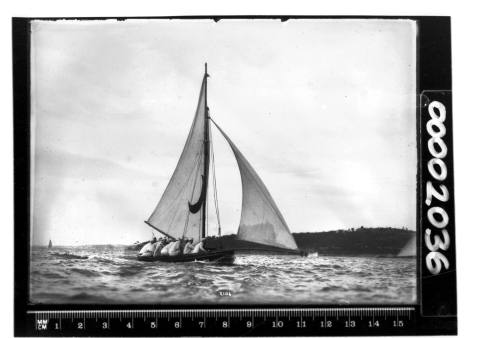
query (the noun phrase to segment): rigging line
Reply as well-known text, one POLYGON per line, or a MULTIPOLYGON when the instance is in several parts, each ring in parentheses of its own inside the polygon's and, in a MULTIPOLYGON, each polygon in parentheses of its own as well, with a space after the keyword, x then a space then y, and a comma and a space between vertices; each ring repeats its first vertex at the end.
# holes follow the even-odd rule
POLYGON ((147 221, 144 221, 147 225, 151 227, 157 231, 170 238, 175 239, 176 239, 176 238, 172 236, 158 228, 153 225, 147 221))
MULTIPOLYGON (((216 214, 218 226, 218 235, 220 238, 221 234, 220 215, 218 201, 218 197, 217 186, 215 168, 215 161, 214 157, 213 142, 210 143, 210 147, 212 158, 212 170, 213 174, 212 179, 213 177, 214 198, 214 203, 216 214)), ((211 128, 210 123, 209 125, 209 133, 210 139, 212 139, 211 128)))

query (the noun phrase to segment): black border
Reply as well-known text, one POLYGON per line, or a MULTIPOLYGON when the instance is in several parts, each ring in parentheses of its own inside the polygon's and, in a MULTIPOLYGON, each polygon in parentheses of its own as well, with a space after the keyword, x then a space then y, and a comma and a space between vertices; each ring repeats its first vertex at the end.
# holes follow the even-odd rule
POLYGON ((28 19, 14 18, 12 24, 13 70, 14 146, 14 262, 14 334, 19 335, 26 333, 27 323, 27 318, 26 314, 28 301, 29 284, 30 216, 30 100, 30 23, 28 19))
POLYGON ((418 252, 419 266, 419 300, 421 307, 421 315, 428 318, 435 317, 443 318, 447 317, 456 319, 457 310, 456 289, 456 264, 455 231, 454 192, 452 105, 451 34, 451 19, 447 18, 429 18, 419 24, 419 61, 418 84, 419 88, 417 123, 419 149, 418 174, 418 210, 417 214, 419 218, 418 252), (438 100, 446 106, 447 112, 445 123, 446 133, 443 139, 448 149, 448 155, 443 159, 448 169, 448 176, 443 183, 447 186, 451 197, 448 202, 441 204, 450 217, 449 225, 445 228, 450 232, 451 244, 446 254, 450 262, 450 268, 436 275, 431 274, 426 270, 425 256, 429 251, 423 242, 424 236, 424 229, 431 228, 426 216, 429 208, 424 202, 425 198, 425 183, 431 179, 427 169, 427 161, 432 157, 427 148, 428 134, 425 126, 429 118, 426 107, 430 100, 438 100))
MULTIPOLYGON (((295 15, 273 16, 162 16, 140 17, 78 17, 12 18, 14 119, 14 254, 14 332, 17 337, 31 334, 27 310, 58 309, 116 309, 173 308, 192 308, 192 305, 178 306, 142 305, 138 304, 130 305, 28 305, 30 249, 30 80, 30 21, 35 20, 57 20, 64 19, 87 20, 98 20, 115 19, 120 21, 130 19, 159 19, 210 20, 253 19, 272 19, 284 21, 295 19, 408 19, 415 20, 418 26, 417 43, 417 102, 421 102, 418 94, 425 90, 440 90, 451 91, 451 18, 444 16, 304 16, 295 15)), ((419 155, 417 179, 417 235, 418 241, 417 288, 418 304, 415 306, 419 314, 414 331, 404 333, 410 335, 421 334, 456 334, 456 285, 455 264, 451 266, 452 274, 444 285, 434 284, 426 288, 421 288, 422 284, 421 280, 423 265, 421 257, 422 233, 421 229, 422 219, 422 153, 424 149, 421 131, 421 110, 418 103, 416 108, 417 120, 417 151, 419 155), (450 287, 454 290, 441 300, 453 305, 448 316, 423 316, 422 299, 428 299, 431 303, 436 297, 436 290, 441 290, 450 287)), ((255 305, 216 305, 196 306, 200 308, 226 308, 243 307, 254 308, 263 306, 255 305)), ((453 223, 449 227, 453 229, 452 242, 454 248, 454 240, 453 180, 451 180, 450 192, 451 198, 451 208, 449 212, 453 218, 453 223)), ((451 156, 446 160, 449 172, 453 173, 453 162, 451 156)), ((293 305, 264 306, 268 308, 293 308, 293 305)), ((324 305, 309 305, 305 307, 328 307, 324 305)), ((452 154, 452 144, 450 143, 448 152, 452 154)), ((372 307, 369 305, 355 305, 359 307, 372 307)), ((447 127, 451 131, 451 118, 447 127)), ((452 115, 450 106, 448 117, 452 115)))

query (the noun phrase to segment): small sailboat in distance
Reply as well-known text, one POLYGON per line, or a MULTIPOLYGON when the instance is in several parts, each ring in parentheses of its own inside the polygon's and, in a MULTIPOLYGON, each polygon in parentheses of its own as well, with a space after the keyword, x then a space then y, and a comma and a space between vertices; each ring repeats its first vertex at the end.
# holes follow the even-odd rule
MULTIPOLYGON (((207 237, 207 196, 210 162, 214 157, 211 136, 210 121, 214 124, 228 143, 236 159, 240 174, 242 186, 242 206, 240 222, 237 234, 239 240, 256 243, 299 254, 297 245, 282 215, 268 190, 251 165, 228 136, 210 117, 207 102, 207 81, 209 76, 206 65, 195 115, 188 137, 176 167, 164 192, 154 211, 145 223, 167 237, 173 239, 192 239, 196 243, 207 237)), ((200 260, 221 261, 233 261, 235 251, 231 249, 217 250, 194 254, 181 254, 174 256, 138 256, 138 260, 153 261, 167 261, 171 262, 200 260)), ((215 172, 213 174, 214 197, 220 237, 220 225, 216 187, 215 172)))
POLYGON ((49 238, 48 249, 51 249, 53 245, 51 240, 49 238))

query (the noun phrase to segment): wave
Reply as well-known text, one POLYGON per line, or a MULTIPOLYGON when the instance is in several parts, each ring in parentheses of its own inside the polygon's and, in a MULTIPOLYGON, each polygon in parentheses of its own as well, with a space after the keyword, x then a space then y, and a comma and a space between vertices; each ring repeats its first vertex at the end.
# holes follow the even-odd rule
POLYGON ((116 275, 122 277, 130 277, 138 274, 148 269, 145 266, 141 265, 127 265, 129 266, 124 266, 120 267, 116 275))
POLYGON ((56 279, 63 278, 63 276, 59 274, 54 272, 37 270, 30 271, 32 276, 42 276, 51 279, 56 279))
POLYGON ((341 286, 332 285, 330 286, 326 286, 322 288, 321 287, 321 291, 329 292, 332 291, 341 291, 345 290, 345 288, 341 286))
POLYGON ((54 252, 49 253, 53 256, 61 258, 70 259, 87 259, 90 257, 88 256, 83 256, 85 255, 80 256, 80 255, 73 254, 66 252, 64 253, 54 252))
POLYGON ((116 301, 110 298, 108 298, 102 295, 92 294, 84 292, 79 292, 81 293, 74 294, 68 297, 72 302, 83 303, 115 303, 116 301))
POLYGON ((70 268, 69 271, 81 274, 82 275, 88 277, 97 277, 102 275, 98 272, 90 270, 78 268, 70 268))
POLYGON ((369 288, 364 286, 359 285, 355 285, 355 286, 350 288, 350 290, 360 292, 369 292, 373 290, 369 288))

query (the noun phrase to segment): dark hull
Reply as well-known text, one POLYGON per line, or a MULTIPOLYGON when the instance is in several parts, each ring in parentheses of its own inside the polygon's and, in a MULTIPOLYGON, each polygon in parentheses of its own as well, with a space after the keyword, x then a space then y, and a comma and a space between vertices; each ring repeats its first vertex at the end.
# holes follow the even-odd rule
POLYGON ((139 261, 143 261, 154 262, 158 261, 161 262, 180 262, 203 261, 210 261, 220 263, 229 264, 233 263, 234 259, 234 250, 213 250, 215 251, 204 252, 204 253, 180 255, 174 256, 159 256, 155 257, 147 256, 146 257, 140 256, 137 257, 139 261))

